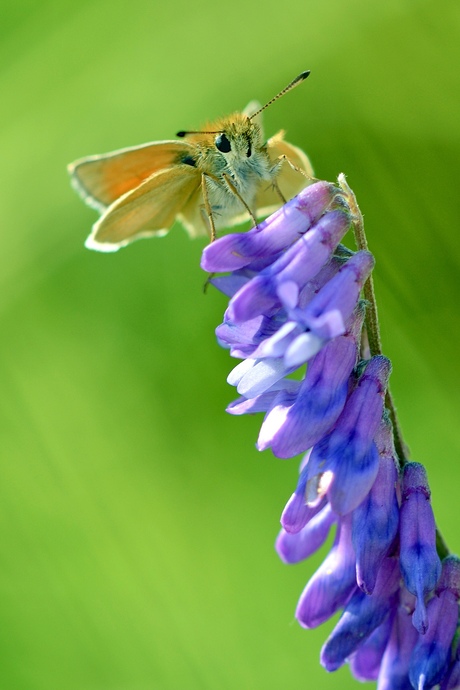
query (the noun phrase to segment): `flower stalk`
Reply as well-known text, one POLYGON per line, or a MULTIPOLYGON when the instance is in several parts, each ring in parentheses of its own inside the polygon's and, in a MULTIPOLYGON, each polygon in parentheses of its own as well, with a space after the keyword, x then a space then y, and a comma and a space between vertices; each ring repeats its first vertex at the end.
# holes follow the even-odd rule
MULTIPOLYGON (((366 312, 366 329, 370 352, 371 356, 382 354, 382 349, 376 299, 372 274, 371 273, 363 287, 363 294, 368 306, 366 312)), ((361 212, 354 193, 349 186, 343 173, 338 176, 339 185, 345 192, 352 216, 353 232, 357 249, 368 251, 367 237, 365 233, 363 216, 361 212)), ((395 448, 402 466, 408 461, 409 451, 403 439, 401 429, 389 386, 386 395, 386 405, 393 428, 395 448)))
MULTIPOLYGON (((382 349, 377 307, 377 303, 375 295, 373 277, 371 272, 363 287, 363 296, 367 303, 365 323, 367 338, 371 356, 382 354, 382 349)), ((345 193, 352 216, 352 225, 355 242, 358 250, 368 251, 368 244, 364 226, 364 220, 355 195, 348 184, 345 176, 342 172, 338 177, 338 183, 345 193)), ((385 403, 392 426, 395 448, 399 461, 402 466, 409 462, 409 449, 403 439, 401 427, 397 415, 396 408, 389 385, 386 392, 385 403)), ((436 527, 436 548, 440 557, 444 558, 450 554, 449 549, 440 531, 436 527)))

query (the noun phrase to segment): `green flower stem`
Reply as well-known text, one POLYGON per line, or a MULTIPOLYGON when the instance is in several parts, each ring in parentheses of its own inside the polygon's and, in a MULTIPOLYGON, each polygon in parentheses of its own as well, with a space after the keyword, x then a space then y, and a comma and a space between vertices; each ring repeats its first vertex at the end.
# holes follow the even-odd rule
MULTIPOLYGON (((370 353, 371 356, 383 354, 382 350, 378 317, 377 306, 375 296, 372 272, 363 287, 364 298, 367 302, 366 315, 365 321, 370 353)), ((338 182, 345 193, 350 210, 353 217, 353 228, 356 245, 359 250, 368 250, 368 244, 364 229, 363 217, 353 192, 349 186, 343 173, 339 175, 338 182)), ((397 417, 396 410, 391 393, 388 387, 385 403, 393 426, 395 448, 401 464, 404 465, 408 460, 408 450, 403 440, 400 426, 397 417)))
MULTIPOLYGON (((371 356, 383 354, 382 350, 376 300, 375 296, 372 272, 363 287, 363 294, 367 302, 366 317, 365 322, 370 352, 371 356)), ((368 245, 365 233, 363 217, 353 192, 349 186, 343 173, 338 176, 339 184, 345 194, 353 219, 353 229, 355 241, 358 250, 368 250, 368 245)), ((409 451, 403 439, 393 399, 388 386, 385 402, 393 428, 395 449, 402 466, 409 461, 409 451)), ((441 559, 447 556, 450 552, 438 528, 436 528, 436 543, 438 553, 441 559)))

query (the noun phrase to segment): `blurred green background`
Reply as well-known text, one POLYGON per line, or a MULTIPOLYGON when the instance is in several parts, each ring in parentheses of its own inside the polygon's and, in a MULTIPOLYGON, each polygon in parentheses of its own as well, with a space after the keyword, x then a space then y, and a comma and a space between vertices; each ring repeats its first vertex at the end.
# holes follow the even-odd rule
POLYGON ((309 152, 318 177, 333 179, 344 170, 360 202, 377 265, 375 273, 385 351, 393 360, 392 387, 411 454, 428 468, 437 520, 452 549, 460 549, 458 533, 460 331, 458 162, 460 153, 459 2, 322 0, 212 3, 93 0, 2 0, 0 30, 1 156, 0 387, 2 456, 0 490, 1 542, 0 687, 9 690, 260 690, 283 690, 288 687, 355 688, 347 668, 329 676, 319 666, 317 655, 330 627, 302 631, 292 615, 301 589, 323 556, 291 568, 280 563, 273 549, 280 513, 296 482, 297 461, 283 462, 254 450, 260 418, 231 418, 223 410, 234 394, 224 380, 233 363, 215 343, 213 331, 223 312, 224 298, 210 289, 205 297, 199 261, 204 242, 191 242, 180 227, 163 239, 139 242, 111 256, 90 252, 82 244, 97 216, 71 190, 64 166, 78 157, 163 138, 244 106, 254 98, 265 102, 301 70, 312 69, 309 81, 266 112, 266 133, 285 128, 291 141, 309 152))

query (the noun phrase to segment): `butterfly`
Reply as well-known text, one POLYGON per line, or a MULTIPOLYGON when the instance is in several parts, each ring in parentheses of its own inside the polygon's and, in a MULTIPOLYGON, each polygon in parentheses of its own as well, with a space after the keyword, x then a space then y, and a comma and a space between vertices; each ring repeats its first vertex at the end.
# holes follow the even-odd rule
POLYGON ((243 110, 209 123, 202 130, 177 132, 177 140, 159 141, 122 149, 106 154, 82 158, 67 166, 73 186, 85 202, 101 214, 85 244, 89 248, 105 252, 114 251, 140 238, 165 235, 177 219, 192 237, 207 235, 213 240, 218 229, 238 224, 250 218, 257 224, 257 218, 269 215, 312 181, 313 172, 308 158, 302 150, 284 140, 284 132, 280 131, 265 142, 261 118, 262 112, 276 100, 305 80, 311 72, 302 73, 262 107, 254 100, 243 110))

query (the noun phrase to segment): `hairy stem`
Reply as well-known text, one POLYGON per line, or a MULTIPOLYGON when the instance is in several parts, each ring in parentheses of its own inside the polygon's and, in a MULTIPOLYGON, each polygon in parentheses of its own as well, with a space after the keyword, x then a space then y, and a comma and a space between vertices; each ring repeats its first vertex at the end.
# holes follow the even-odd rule
MULTIPOLYGON (((383 354, 382 350, 377 308, 372 272, 363 287, 363 294, 367 304, 365 321, 370 351, 371 356, 383 354)), ((340 186, 344 190, 353 218, 353 228, 355 240, 358 250, 369 250, 364 228, 363 217, 353 192, 346 181, 345 175, 341 174, 338 179, 340 186)), ((395 449, 403 466, 408 460, 408 449, 404 442, 393 399, 388 386, 385 402, 393 427, 395 449)))
MULTIPOLYGON (((368 303, 365 322, 371 356, 383 354, 382 352, 376 300, 375 296, 372 272, 363 287, 364 297, 368 303)), ((364 229, 363 217, 358 205, 354 194, 347 182, 344 174, 340 174, 338 180, 340 186, 344 192, 353 218, 353 229, 355 240, 358 250, 368 250, 368 244, 364 229)), ((392 423, 395 449, 402 466, 409 461, 409 453, 408 448, 404 442, 393 399, 389 387, 386 393, 385 403, 392 423)), ((436 527, 436 545, 438 554, 441 559, 451 553, 440 531, 436 527)))

